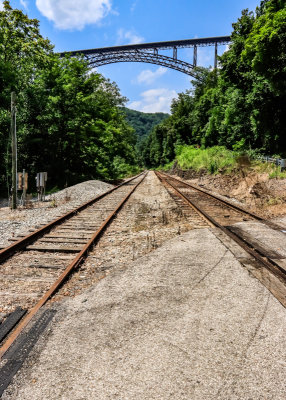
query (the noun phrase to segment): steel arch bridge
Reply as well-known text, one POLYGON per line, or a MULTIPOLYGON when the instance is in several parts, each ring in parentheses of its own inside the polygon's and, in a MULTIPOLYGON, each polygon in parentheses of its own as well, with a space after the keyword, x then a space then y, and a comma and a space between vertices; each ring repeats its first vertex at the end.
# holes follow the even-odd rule
POLYGON ((73 56, 83 56, 87 59, 90 66, 94 67, 98 67, 109 64, 123 62, 141 62, 155 64, 176 70, 191 76, 196 77, 195 67, 197 67, 197 47, 214 46, 214 68, 217 68, 217 56, 218 46, 230 43, 230 36, 221 36, 219 37, 181 40, 149 43, 141 44, 133 44, 122 46, 117 46, 67 52, 59 53, 62 57, 67 54, 73 56), (191 63, 178 59, 178 48, 193 48, 193 62, 191 63), (159 50, 173 50, 173 56, 167 56, 159 53, 159 50))

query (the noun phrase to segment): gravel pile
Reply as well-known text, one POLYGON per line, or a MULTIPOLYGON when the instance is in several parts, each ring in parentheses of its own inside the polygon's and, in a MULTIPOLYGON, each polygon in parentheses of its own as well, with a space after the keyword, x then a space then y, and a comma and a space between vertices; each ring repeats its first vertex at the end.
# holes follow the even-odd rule
POLYGON ((0 247, 6 247, 11 243, 7 240, 10 238, 22 234, 28 234, 30 229, 34 228, 40 224, 44 224, 62 215, 102 193, 112 188, 113 185, 96 180, 91 180, 67 188, 46 197, 46 201, 40 203, 31 201, 30 208, 19 208, 16 210, 11 210, 7 207, 0 208, 0 247))

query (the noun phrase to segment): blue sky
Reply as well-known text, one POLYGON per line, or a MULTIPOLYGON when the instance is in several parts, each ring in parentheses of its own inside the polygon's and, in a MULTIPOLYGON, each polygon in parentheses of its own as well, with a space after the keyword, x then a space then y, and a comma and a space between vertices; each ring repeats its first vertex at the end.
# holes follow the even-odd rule
MULTIPOLYGON (((40 26, 42 35, 49 38, 55 46, 55 51, 65 51, 110 46, 124 44, 149 42, 204 37, 230 35, 233 24, 241 14, 241 10, 247 8, 254 11, 260 0, 109 0, 10 0, 12 7, 22 9, 31 18, 36 18, 40 20, 40 26)), ((171 100, 179 93, 191 88, 190 77, 179 72, 150 64, 140 63, 120 63, 100 67, 98 71, 118 84, 122 94, 129 99, 128 107, 146 112, 169 112, 171 100)), ((207 67, 213 64, 214 48, 200 48, 198 52, 198 64, 207 67)), ((188 49, 178 50, 178 58, 192 62, 192 51, 188 49)), ((219 53, 225 52, 225 46, 220 46, 219 53)))

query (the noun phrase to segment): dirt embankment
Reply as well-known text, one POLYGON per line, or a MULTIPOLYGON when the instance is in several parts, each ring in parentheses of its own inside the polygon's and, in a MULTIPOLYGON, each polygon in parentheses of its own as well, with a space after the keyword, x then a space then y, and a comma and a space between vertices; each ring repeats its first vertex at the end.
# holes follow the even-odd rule
POLYGON ((268 173, 258 173, 251 169, 238 169, 234 172, 230 174, 225 174, 209 175, 206 171, 202 170, 198 172, 193 170, 181 170, 177 166, 168 172, 208 190, 215 192, 228 198, 235 199, 239 201, 254 212, 266 218, 272 218, 277 216, 286 215, 286 179, 270 179, 268 173))

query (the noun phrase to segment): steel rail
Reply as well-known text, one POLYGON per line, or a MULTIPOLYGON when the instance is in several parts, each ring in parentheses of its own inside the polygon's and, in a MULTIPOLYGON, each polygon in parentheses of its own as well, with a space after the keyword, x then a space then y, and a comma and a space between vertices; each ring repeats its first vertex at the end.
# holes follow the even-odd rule
MULTIPOLYGON (((42 297, 38 302, 28 313, 21 321, 19 324, 9 337, 2 347, 0 347, 0 362, 4 355, 11 346, 19 336, 28 324, 41 308, 62 284, 71 271, 80 265, 84 260, 87 256, 88 252, 99 238, 111 221, 136 189, 143 181, 148 174, 144 173, 143 177, 131 190, 124 198, 119 204, 109 215, 90 239, 81 251, 67 267, 60 276, 54 283, 51 287, 42 297)), ((138 177, 143 174, 139 174, 136 178, 138 177)), ((130 180, 128 182, 135 179, 134 178, 130 180)), ((123 185, 119 185, 118 187, 123 185)))
MULTIPOLYGON (((253 244, 248 241, 237 233, 233 232, 229 227, 224 226, 220 224, 212 217, 199 207, 194 201, 187 198, 179 189, 175 187, 172 183, 168 182, 168 183, 180 196, 180 197, 184 198, 187 204, 191 204, 206 218, 216 227, 223 231, 226 235, 232 239, 256 260, 260 263, 277 277, 285 284, 286 280, 286 271, 277 263, 269 257, 262 251, 255 248, 253 244)), ((166 182, 169 177, 163 177, 163 181, 166 182)), ((180 179, 176 181, 181 182, 180 179)))
POLYGON ((164 181, 166 185, 168 185, 174 189, 177 193, 190 207, 194 209, 194 211, 198 213, 207 223, 210 227, 215 227, 215 225, 207 218, 205 216, 199 209, 196 205, 195 205, 181 192, 174 188, 174 186, 167 181, 166 178, 162 177, 156 170, 155 173, 155 174, 157 177, 161 182, 164 181))
POLYGON ((36 240, 43 235, 49 232, 51 229, 67 220, 72 217, 79 212, 90 206, 107 195, 132 181, 144 173, 144 172, 132 178, 97 196, 93 199, 86 202, 80 206, 47 224, 16 242, 5 248, 0 251, 0 263, 1 263, 17 252, 21 250, 36 240))
POLYGON ((243 208, 231 203, 226 200, 222 199, 219 197, 190 183, 185 182, 181 179, 176 178, 162 172, 159 174, 163 175, 172 180, 174 180, 205 194, 210 197, 229 207, 246 215, 250 216, 255 219, 267 225, 273 229, 281 231, 285 229, 284 228, 277 224, 270 221, 268 221, 256 214, 243 208))

